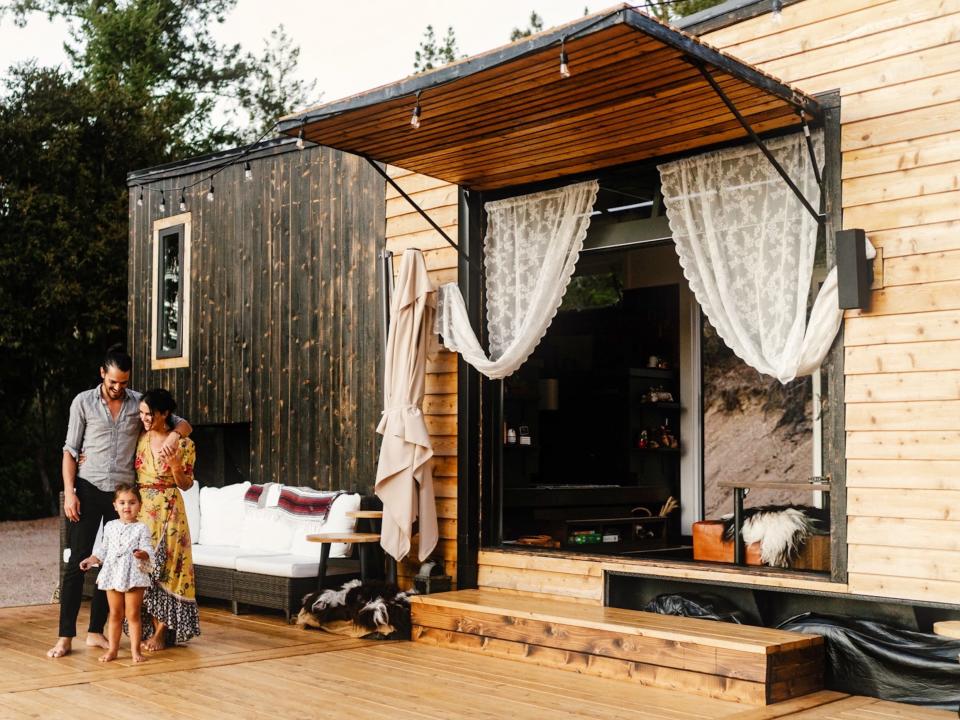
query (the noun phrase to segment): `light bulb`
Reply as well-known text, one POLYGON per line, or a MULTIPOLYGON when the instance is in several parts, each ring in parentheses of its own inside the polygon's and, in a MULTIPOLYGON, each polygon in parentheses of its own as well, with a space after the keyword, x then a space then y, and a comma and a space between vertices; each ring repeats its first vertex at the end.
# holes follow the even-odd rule
POLYGON ((246 161, 244 168, 244 178, 248 181, 252 180, 253 176, 252 169, 249 161, 246 161))
POLYGON ((782 14, 782 9, 783 7, 782 0, 772 0, 772 14, 771 18, 774 24, 780 25, 783 21, 782 14))
POLYGON ((418 103, 414 108, 411 115, 410 124, 414 129, 418 129, 421 124, 421 109, 418 103))
POLYGON ((208 202, 212 202, 214 199, 214 187, 211 183, 211 185, 208 191, 206 198, 208 202))
POLYGON ((296 146, 298 150, 303 150, 305 145, 304 140, 304 130, 301 125, 298 135, 296 146))
POLYGON ((560 76, 565 79, 570 77, 571 74, 569 69, 568 58, 567 54, 565 50, 561 50, 560 59, 560 76))
POLYGON ((160 192, 160 196, 159 211, 163 214, 166 210, 164 191, 162 189, 160 192))
POLYGON ((143 192, 142 187, 141 187, 137 201, 137 206, 142 208, 143 204, 143 192))
POLYGON ((187 210, 187 206, 185 196, 182 191, 179 204, 179 208, 181 212, 185 212, 187 210))

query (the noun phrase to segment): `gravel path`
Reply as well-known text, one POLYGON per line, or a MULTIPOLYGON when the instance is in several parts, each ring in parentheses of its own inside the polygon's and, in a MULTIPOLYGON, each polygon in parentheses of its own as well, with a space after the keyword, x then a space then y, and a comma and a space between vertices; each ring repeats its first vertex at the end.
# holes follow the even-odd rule
POLYGON ((0 585, 0 607, 41 604, 50 603, 58 582, 59 518, 54 517, 38 520, 0 522, 0 576, 4 579, 0 585))

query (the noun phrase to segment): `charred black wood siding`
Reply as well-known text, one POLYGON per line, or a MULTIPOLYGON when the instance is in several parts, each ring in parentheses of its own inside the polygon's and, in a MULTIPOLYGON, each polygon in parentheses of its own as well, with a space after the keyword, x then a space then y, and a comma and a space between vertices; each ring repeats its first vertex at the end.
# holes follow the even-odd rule
POLYGON ((179 188, 205 178, 210 171, 165 178, 147 184, 143 207, 136 206, 137 187, 130 191, 129 344, 134 360, 133 385, 140 389, 163 386, 174 394, 184 415, 195 424, 251 423, 250 479, 254 482, 276 481, 326 488, 349 487, 372 488, 375 471, 382 382, 376 254, 384 246, 385 198, 383 179, 361 159, 326 148, 312 147, 251 160, 253 180, 245 181, 243 163, 229 167, 215 177, 215 201, 207 202, 207 182, 185 192, 192 223, 190 366, 182 369, 151 371, 152 221, 179 213, 179 188), (165 189, 167 211, 161 216, 157 191, 165 189))

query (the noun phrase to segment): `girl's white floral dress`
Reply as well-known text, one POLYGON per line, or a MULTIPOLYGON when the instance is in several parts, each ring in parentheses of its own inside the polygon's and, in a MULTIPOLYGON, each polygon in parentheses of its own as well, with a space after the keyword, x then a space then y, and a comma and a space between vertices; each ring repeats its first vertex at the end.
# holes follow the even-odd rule
POLYGON ((119 520, 112 520, 104 526, 102 535, 95 546, 92 554, 101 560, 101 566, 96 585, 102 590, 112 590, 124 592, 136 587, 149 587, 151 583, 150 573, 154 559, 154 550, 149 529, 142 522, 124 523, 119 520), (148 561, 139 561, 132 553, 138 549, 146 551, 149 557, 148 561))

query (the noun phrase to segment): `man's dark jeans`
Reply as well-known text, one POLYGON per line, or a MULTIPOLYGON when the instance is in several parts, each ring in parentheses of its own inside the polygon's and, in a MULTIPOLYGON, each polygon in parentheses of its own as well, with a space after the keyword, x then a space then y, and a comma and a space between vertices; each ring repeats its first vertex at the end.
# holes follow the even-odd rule
MULTIPOLYGON (((81 604, 84 578, 84 572, 79 569, 79 563, 91 555, 101 521, 105 523, 118 517, 113 507, 113 493, 102 491, 80 477, 75 482, 77 495, 80 502, 80 517, 78 523, 67 520, 68 530, 67 535, 70 557, 63 579, 60 596, 60 616, 59 637, 76 637, 76 621, 81 604)), ((105 592, 96 588, 92 600, 88 633, 102 633, 108 613, 108 605, 105 592)))

